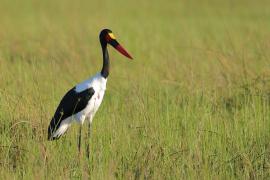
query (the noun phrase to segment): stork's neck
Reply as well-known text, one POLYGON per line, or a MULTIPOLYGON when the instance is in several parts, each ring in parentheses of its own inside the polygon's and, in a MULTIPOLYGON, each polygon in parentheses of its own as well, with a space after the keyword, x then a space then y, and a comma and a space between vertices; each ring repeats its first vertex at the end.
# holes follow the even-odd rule
POLYGON ((103 64, 101 72, 101 74, 105 79, 109 76, 110 64, 109 56, 107 48, 107 44, 103 45, 102 46, 103 60, 103 64))

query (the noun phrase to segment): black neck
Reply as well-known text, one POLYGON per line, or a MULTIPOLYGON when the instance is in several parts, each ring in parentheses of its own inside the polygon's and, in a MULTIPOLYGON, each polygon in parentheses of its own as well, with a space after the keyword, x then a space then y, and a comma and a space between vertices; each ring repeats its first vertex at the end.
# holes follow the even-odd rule
POLYGON ((105 78, 107 78, 109 75, 110 63, 109 56, 107 48, 107 44, 103 45, 102 46, 103 60, 103 64, 101 72, 101 75, 105 78))

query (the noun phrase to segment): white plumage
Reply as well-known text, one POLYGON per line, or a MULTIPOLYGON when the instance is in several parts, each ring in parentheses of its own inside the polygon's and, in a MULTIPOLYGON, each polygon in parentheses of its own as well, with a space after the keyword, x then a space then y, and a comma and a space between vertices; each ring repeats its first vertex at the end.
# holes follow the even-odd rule
POLYGON ((95 114, 99 108, 102 102, 103 98, 106 88, 107 79, 106 79, 99 73, 96 74, 96 75, 76 85, 75 90, 78 93, 83 91, 92 87, 93 88, 95 92, 91 99, 88 102, 87 106, 81 111, 63 120, 62 121, 59 127, 55 133, 53 133, 53 137, 55 138, 59 137, 65 133, 66 131, 74 121, 81 124, 82 125, 86 118, 91 124, 95 114))

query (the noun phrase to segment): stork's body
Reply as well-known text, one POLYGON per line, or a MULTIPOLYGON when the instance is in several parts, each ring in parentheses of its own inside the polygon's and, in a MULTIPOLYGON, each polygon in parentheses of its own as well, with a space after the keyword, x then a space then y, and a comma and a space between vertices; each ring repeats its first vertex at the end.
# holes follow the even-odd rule
MULTIPOLYGON (((52 119, 48 128, 48 140, 54 140, 60 138, 68 129, 72 122, 77 122, 82 125, 87 118, 89 125, 90 125, 92 121, 94 116, 101 104, 106 88, 107 79, 109 75, 110 66, 110 62, 108 53, 107 48, 107 44, 111 45, 121 53, 131 59, 131 57, 116 40, 111 31, 107 29, 103 29, 100 34, 100 41, 102 49, 103 57, 103 65, 100 73, 98 73, 94 76, 78 84, 66 93, 62 99, 52 119)), ((79 149, 80 151, 81 133, 81 125, 80 129, 79 142, 79 149)), ((89 133, 90 131, 90 126, 89 127, 89 133)))
POLYGON ((106 88, 107 79, 106 79, 100 74, 102 73, 98 73, 91 78, 80 83, 73 88, 65 95, 56 111, 53 119, 52 120, 48 131, 49 139, 56 139, 60 137, 64 134, 71 124, 72 122, 76 122, 82 125, 86 119, 91 123, 93 118, 99 107, 103 99, 106 88), (57 120, 62 119, 61 122, 57 120), (54 127, 55 131, 52 131, 54 127))
POLYGON ((95 76, 77 85, 75 91, 77 92, 81 92, 85 90, 86 89, 93 88, 94 92, 95 92, 92 97, 89 101, 86 107, 81 111, 76 114, 76 120, 82 125, 86 117, 89 121, 89 123, 91 123, 94 116, 102 102, 103 98, 106 88, 107 79, 106 79, 99 73, 98 72, 95 76))

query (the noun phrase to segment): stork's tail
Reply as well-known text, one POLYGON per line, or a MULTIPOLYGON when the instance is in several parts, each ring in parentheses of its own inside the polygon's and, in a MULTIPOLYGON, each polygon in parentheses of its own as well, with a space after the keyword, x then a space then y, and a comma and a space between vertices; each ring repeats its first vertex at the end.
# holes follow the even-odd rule
POLYGON ((65 118, 67 119, 63 120, 62 121, 58 127, 56 127, 55 128, 54 123, 51 123, 48 128, 48 140, 50 141, 59 139, 67 130, 70 127, 71 123, 71 118, 65 118))

